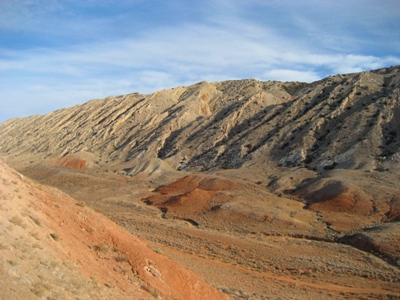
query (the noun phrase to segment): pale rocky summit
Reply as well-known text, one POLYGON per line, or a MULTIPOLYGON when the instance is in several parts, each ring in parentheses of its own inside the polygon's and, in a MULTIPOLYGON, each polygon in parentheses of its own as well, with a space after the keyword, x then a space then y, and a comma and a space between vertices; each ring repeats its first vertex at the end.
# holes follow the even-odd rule
POLYGON ((44 116, 34 116, 27 118, 9 120, 1 125, 1 152, 19 154, 41 154, 52 157, 57 157, 84 151, 92 153, 105 161, 129 161, 145 152, 147 159, 159 158, 168 162, 172 167, 190 170, 204 170, 241 167, 247 162, 266 158, 283 166, 294 166, 305 165, 322 170, 333 165, 347 169, 372 169, 384 161, 396 161, 399 149, 398 135, 399 91, 400 72, 398 67, 368 72, 333 76, 312 84, 298 83, 264 82, 253 80, 243 80, 214 83, 201 82, 190 87, 181 87, 160 91, 150 95, 133 94, 91 101, 85 104, 59 110, 44 116))
POLYGON ((400 234, 398 228, 400 215, 400 66, 365 72, 332 76, 313 83, 260 81, 250 79, 219 82, 201 82, 191 86, 168 89, 145 95, 137 93, 90 101, 84 104, 22 119, 12 119, 0 124, 0 152, 18 171, 43 183, 54 186, 110 217, 128 230, 150 241, 155 249, 198 273, 208 282, 236 299, 263 299, 265 294, 270 298, 289 298, 296 292, 299 298, 372 298, 399 297, 400 234), (377 284, 364 292, 370 280, 377 284), (325 257, 336 257, 336 253, 342 253, 341 258, 331 260, 325 257), (316 275, 321 280, 318 284, 313 281, 316 275))

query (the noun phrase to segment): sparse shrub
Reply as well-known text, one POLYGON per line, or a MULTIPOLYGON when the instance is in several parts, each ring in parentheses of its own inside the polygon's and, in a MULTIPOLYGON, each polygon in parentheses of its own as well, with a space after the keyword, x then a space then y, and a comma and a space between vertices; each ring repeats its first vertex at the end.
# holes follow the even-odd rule
POLYGON ((16 266, 18 263, 17 262, 12 260, 8 260, 7 262, 12 266, 16 266))
POLYGON ((30 244, 25 241, 26 240, 21 239, 16 239, 12 245, 14 248, 15 249, 23 253, 30 253, 31 249, 32 249, 30 244))
POLYGON ((36 225, 41 226, 41 222, 36 218, 32 216, 29 216, 30 218, 36 225))
POLYGON ((311 163, 313 159, 312 156, 307 156, 305 160, 304 161, 305 164, 310 164, 311 163))
POLYGON ((43 297, 45 295, 46 291, 50 289, 50 286, 42 282, 37 282, 35 283, 34 283, 31 290, 35 295, 39 297, 43 297))
POLYGON ((23 228, 27 227, 26 226, 23 222, 23 221, 19 216, 15 216, 13 217, 12 217, 9 221, 15 225, 19 226, 23 228))
POLYGON ((392 139, 390 139, 386 141, 385 145, 389 145, 394 142, 396 141, 392 139))
POLYGON ((59 235, 56 233, 51 233, 50 235, 55 241, 59 241, 60 239, 59 235))
POLYGON ((80 201, 76 203, 77 206, 84 207, 85 205, 85 203, 81 201, 80 201))
POLYGON ((110 249, 110 247, 106 244, 102 244, 100 245, 94 245, 93 248, 94 251, 104 253, 108 253, 110 249))
POLYGON ((334 162, 330 165, 327 165, 323 167, 325 171, 326 170, 331 170, 335 168, 338 164, 339 163, 334 162))
POLYGON ((43 249, 43 248, 40 244, 36 243, 35 242, 32 246, 32 248, 37 249, 35 248, 39 249, 43 249))
POLYGON ((35 238, 36 240, 40 240, 39 234, 36 232, 31 232, 31 234, 30 232, 31 236, 35 238))
POLYGON ((320 147, 316 144, 314 144, 311 149, 311 151, 314 151, 318 149, 320 147))
POLYGON ((289 146, 289 142, 287 142, 283 144, 280 148, 282 150, 288 147, 289 146))
POLYGON ((115 261, 118 262, 126 262, 127 261, 126 257, 121 256, 117 256, 116 258, 115 256, 115 261))
POLYGON ((149 285, 142 285, 141 288, 153 296, 153 297, 158 298, 159 298, 158 292, 152 287, 149 285))

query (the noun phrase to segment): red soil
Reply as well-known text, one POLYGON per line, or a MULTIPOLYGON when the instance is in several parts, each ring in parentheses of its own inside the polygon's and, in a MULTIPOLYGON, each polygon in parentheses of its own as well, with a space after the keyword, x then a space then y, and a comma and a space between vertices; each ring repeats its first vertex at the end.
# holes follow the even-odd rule
POLYGON ((198 275, 165 257, 153 251, 141 240, 100 214, 78 202, 58 190, 39 185, 27 179, 21 179, 0 161, 0 175, 4 182, 13 182, 12 186, 18 186, 19 197, 14 197, 12 202, 8 201, 9 209, 13 209, 12 214, 18 214, 20 210, 32 211, 31 206, 36 208, 35 216, 31 217, 41 226, 36 226, 42 236, 41 249, 46 249, 64 265, 66 264, 74 266, 77 271, 88 278, 95 278, 97 282, 107 286, 118 294, 118 299, 138 299, 149 293, 156 297, 160 296, 164 299, 228 299, 225 295, 209 285, 198 275))
POLYGON ((66 156, 66 157, 59 158, 55 160, 55 162, 56 164, 67 168, 79 170, 83 170, 88 168, 88 162, 85 160, 77 158, 74 158, 66 156))
MULTIPOLYGON (((223 191, 239 189, 243 188, 241 185, 228 180, 212 177, 214 178, 210 178, 191 175, 168 185, 155 189, 156 194, 149 197, 144 201, 160 208, 166 208, 170 211, 177 212, 185 215, 189 215, 201 212, 221 203, 217 201, 219 200, 213 201, 216 194, 223 191)), ((217 199, 221 200, 224 199, 220 197, 217 199)))

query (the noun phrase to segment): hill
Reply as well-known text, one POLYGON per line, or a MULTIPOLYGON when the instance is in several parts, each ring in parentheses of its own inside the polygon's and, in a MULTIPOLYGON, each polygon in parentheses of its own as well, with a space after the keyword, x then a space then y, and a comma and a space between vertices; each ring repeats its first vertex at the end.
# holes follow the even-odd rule
POLYGON ((201 82, 191 86, 168 89, 145 95, 137 93, 95 100, 48 114, 8 120, 0 125, 0 151, 19 172, 44 184, 56 187, 82 203, 106 215, 129 231, 147 240, 153 249, 189 268, 215 287, 235 298, 290 297, 294 292, 300 297, 337 298, 398 296, 400 253, 399 233, 400 207, 399 188, 400 135, 400 66, 365 72, 332 76, 311 84, 296 82, 263 82, 251 79, 209 83, 201 82))
POLYGON ((152 251, 144 242, 119 227, 103 216, 55 189, 39 185, 10 169, 4 162, 0 161, 0 191, 1 195, 0 206, 0 217, 2 228, 0 236, 1 270, 1 299, 33 299, 37 297, 47 299, 143 299, 161 296, 166 299, 198 299, 205 297, 212 299, 226 299, 223 295, 204 283, 200 277, 152 251))

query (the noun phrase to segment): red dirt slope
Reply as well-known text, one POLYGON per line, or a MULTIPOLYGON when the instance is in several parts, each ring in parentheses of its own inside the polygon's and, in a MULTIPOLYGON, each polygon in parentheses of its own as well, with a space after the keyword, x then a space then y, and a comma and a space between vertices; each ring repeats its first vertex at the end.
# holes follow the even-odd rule
POLYGON ((71 198, 58 190, 38 185, 12 170, 0 160, 0 222, 2 230, 0 234, 0 258, 1 262, 0 287, 4 292, 2 299, 34 298, 34 295, 45 298, 73 299, 76 292, 83 299, 144 299, 150 296, 166 299, 228 299, 225 295, 205 283, 201 277, 148 248, 146 244, 105 217, 71 198))

